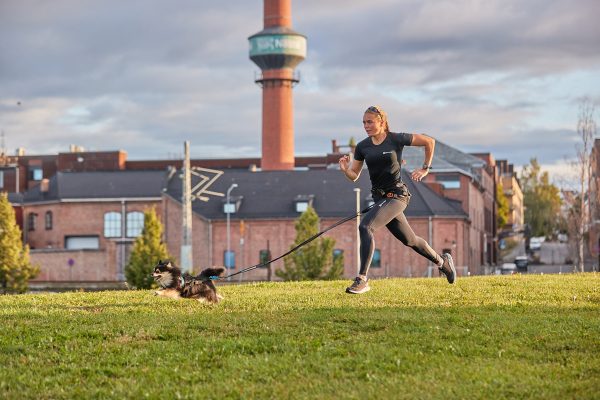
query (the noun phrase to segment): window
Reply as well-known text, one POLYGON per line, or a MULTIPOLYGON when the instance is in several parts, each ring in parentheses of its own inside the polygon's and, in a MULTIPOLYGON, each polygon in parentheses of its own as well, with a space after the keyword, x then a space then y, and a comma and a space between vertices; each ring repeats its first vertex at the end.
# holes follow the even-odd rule
POLYGON ((98 236, 66 236, 65 239, 65 248, 70 250, 87 249, 99 249, 99 240, 98 236))
POLYGON ((47 211, 45 214, 45 229, 47 230, 51 230, 53 226, 53 214, 51 211, 47 211))
POLYGON ((0 188, 3 188, 4 186, 4 171, 0 171, 0 188))
POLYGON ((313 205, 314 195, 298 195, 294 198, 295 208, 296 212, 302 213, 306 211, 307 211, 308 207, 312 207, 313 205))
POLYGON ((299 201, 297 202, 296 203, 296 212, 302 213, 306 211, 308 208, 308 202, 299 201))
POLYGON ((32 212, 28 214, 27 222, 29 231, 33 231, 35 230, 36 222, 36 218, 37 214, 32 212))
POLYGON ((459 175, 455 174, 450 174, 452 175, 436 175, 436 182, 440 183, 446 189, 459 189, 460 187, 460 179, 459 175))
POLYGON ((37 166, 32 166, 34 167, 29 167, 28 172, 29 170, 29 179, 35 181, 41 181, 43 178, 43 171, 41 167, 37 166))
POLYGON ((111 237, 121 237, 121 214, 117 212, 109 212, 104 214, 104 236, 108 238, 111 237))
POLYGON ((381 266, 381 253, 380 249, 375 249, 373 255, 372 261, 371 263, 371 267, 376 268, 382 267, 381 266))
MULTIPOLYGON (((264 249, 259 251, 259 264, 262 264, 266 263, 272 259, 270 250, 266 249, 264 249)), ((266 265, 262 267, 267 267, 267 265, 266 265)))
POLYGON ((224 264, 226 268, 230 268, 231 269, 235 268, 235 255, 234 251, 229 251, 225 250, 224 253, 224 264))
POLYGON ((136 237, 140 236, 144 227, 144 213, 136 211, 127 213, 127 232, 126 237, 136 237))

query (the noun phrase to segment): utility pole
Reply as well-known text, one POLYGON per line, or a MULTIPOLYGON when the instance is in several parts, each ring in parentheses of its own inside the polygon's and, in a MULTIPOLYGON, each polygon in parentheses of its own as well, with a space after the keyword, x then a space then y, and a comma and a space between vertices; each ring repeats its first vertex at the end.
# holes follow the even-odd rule
POLYGON ((185 141, 184 144, 183 177, 182 181, 183 185, 182 196, 182 212, 183 216, 182 221, 182 239, 180 259, 180 266, 183 272, 190 272, 193 267, 192 244, 192 210, 191 187, 191 172, 190 168, 189 141, 185 141))

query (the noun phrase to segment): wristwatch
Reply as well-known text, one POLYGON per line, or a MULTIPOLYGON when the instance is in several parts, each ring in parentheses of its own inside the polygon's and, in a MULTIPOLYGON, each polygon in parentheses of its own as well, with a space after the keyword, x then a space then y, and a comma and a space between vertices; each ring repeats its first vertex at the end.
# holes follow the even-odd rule
POLYGON ((422 169, 426 170, 430 170, 432 168, 431 166, 424 163, 422 166, 422 169))

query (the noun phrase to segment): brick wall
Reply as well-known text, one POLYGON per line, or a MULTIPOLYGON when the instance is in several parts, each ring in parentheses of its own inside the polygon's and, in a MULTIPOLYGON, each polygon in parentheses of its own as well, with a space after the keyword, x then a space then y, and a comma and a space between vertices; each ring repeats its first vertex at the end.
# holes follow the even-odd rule
POLYGON ((40 273, 32 282, 49 281, 77 281, 81 282, 90 281, 117 281, 115 263, 110 262, 110 253, 107 249, 101 250, 61 250, 47 249, 45 250, 32 250, 30 254, 31 263, 36 264, 40 266, 40 273))
MULTIPOLYGON (((114 281, 118 279, 120 254, 116 240, 103 238, 103 217, 105 212, 112 211, 121 212, 121 202, 108 203, 68 203, 26 206, 26 213, 38 212, 38 225, 35 231, 28 231, 29 243, 38 250, 32 250, 32 261, 42 266, 42 272, 35 281, 114 281), (100 250, 63 250, 65 236, 69 236, 99 235, 100 250), (44 230, 43 217, 46 211, 53 211, 53 230, 44 230)), ((228 271, 232 273, 259 263, 259 251, 267 249, 267 240, 273 257, 277 257, 289 250, 295 239, 295 219, 259 220, 244 220, 242 231, 240 219, 234 217, 230 219, 231 247, 236 256, 236 268, 228 271)), ((405 276, 419 277, 427 275, 429 261, 401 243, 387 229, 383 228, 375 232, 375 247, 381 251, 381 267, 370 267, 370 277, 405 276)), ((416 234, 428 241, 437 252, 450 248, 457 266, 465 266, 469 249, 467 222, 461 219, 443 218, 432 218, 432 234, 429 238, 429 218, 413 218, 408 221, 416 234)), ((209 266, 224 264, 224 255, 227 245, 227 225, 224 219, 209 221, 195 214, 193 218, 193 243, 194 273, 209 266)), ((163 224, 165 241, 175 263, 179 264, 182 231, 181 205, 166 195, 160 204, 141 202, 126 203, 127 211, 143 211, 148 207, 154 205, 163 224)), ((356 246, 357 240, 355 220, 351 220, 323 235, 337 240, 334 248, 342 250, 344 255, 344 276, 349 279, 356 275, 356 246)), ((232 279, 266 280, 268 276, 267 268, 259 268, 232 279)), ((325 229, 340 219, 321 219, 321 229, 325 229)), ((273 264, 274 270, 285 266, 282 259, 273 264)))
MULTIPOLYGON (((115 239, 108 239, 104 237, 104 214, 111 211, 121 213, 123 205, 120 201, 113 202, 53 203, 45 204, 25 205, 23 209, 23 218, 27 219, 30 213, 37 213, 35 230, 30 230, 27 225, 25 234, 27 241, 31 248, 37 249, 48 248, 64 248, 66 236, 98 236, 101 249, 106 247, 108 242, 115 239), (47 212, 52 212, 52 229, 45 229, 45 216, 47 212)), ((155 206, 157 214, 161 216, 161 205, 159 201, 151 202, 125 201, 125 213, 136 211, 143 212, 150 207, 155 206)))

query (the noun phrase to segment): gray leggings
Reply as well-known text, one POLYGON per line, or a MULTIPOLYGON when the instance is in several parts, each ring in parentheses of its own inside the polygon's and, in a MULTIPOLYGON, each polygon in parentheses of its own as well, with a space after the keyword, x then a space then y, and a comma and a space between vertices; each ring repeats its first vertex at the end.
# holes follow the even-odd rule
POLYGON ((373 208, 365 214, 359 226, 360 244, 360 274, 366 276, 373 257, 374 249, 374 231, 385 225, 392 234, 405 245, 411 248, 435 264, 437 264, 440 257, 429 245, 425 240, 414 233, 407 220, 404 211, 408 205, 408 198, 404 199, 391 198, 384 198, 377 201, 373 208))

